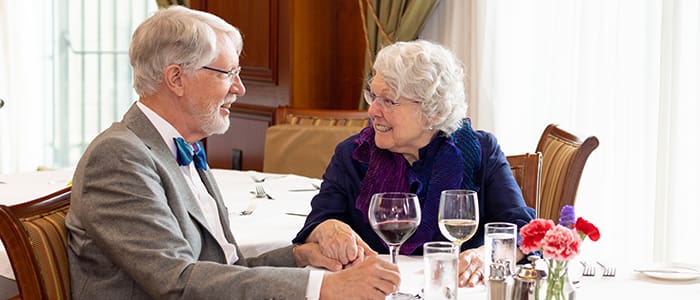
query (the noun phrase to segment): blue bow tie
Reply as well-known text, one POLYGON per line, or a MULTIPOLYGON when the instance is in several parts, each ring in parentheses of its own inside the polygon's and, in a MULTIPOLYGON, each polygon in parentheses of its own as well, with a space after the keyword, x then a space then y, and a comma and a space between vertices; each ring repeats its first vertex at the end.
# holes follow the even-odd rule
POLYGON ((188 166, 193 160, 197 169, 207 170, 206 156, 203 147, 202 143, 198 141, 193 144, 188 143, 181 137, 176 138, 172 138, 175 142, 177 150, 177 161, 180 166, 188 166))

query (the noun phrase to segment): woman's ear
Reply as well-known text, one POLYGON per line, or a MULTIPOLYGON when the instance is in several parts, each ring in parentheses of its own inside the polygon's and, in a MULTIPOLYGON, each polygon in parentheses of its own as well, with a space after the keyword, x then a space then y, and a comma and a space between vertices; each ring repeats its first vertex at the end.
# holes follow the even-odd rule
POLYGON ((184 95, 184 90, 183 77, 184 73, 182 67, 175 64, 171 64, 165 68, 163 76, 164 77, 163 82, 172 92, 178 96, 184 95))
POLYGON ((426 119, 427 126, 426 127, 428 130, 433 131, 435 128, 435 124, 437 124, 443 121, 442 114, 438 112, 433 116, 426 119))

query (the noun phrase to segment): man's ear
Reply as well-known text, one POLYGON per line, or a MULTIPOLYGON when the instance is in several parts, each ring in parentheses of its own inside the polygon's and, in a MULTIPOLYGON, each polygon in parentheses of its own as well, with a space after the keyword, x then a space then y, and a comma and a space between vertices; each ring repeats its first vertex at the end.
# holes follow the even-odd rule
POLYGON ((184 89, 183 78, 184 72, 181 66, 175 64, 171 64, 165 68, 163 76, 163 84, 167 86, 172 92, 178 96, 184 95, 184 89))

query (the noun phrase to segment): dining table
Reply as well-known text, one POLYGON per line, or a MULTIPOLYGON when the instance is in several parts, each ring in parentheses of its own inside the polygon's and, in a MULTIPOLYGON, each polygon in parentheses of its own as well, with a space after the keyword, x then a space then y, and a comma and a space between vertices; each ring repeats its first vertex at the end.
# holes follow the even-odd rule
MULTIPOLYGON (((303 225, 307 215, 311 210, 310 201, 317 192, 321 182, 320 179, 290 174, 280 174, 220 169, 211 169, 215 178, 229 212, 230 228, 243 255, 247 257, 256 256, 267 251, 289 245, 303 225), (256 186, 260 186, 269 197, 260 198, 255 195, 256 186), (241 212, 251 207, 255 208, 251 214, 242 214, 241 212)), ((60 169, 9 174, 0 174, 0 205, 14 205, 46 195, 65 187, 71 183, 73 168, 60 169)), ((4 247, 0 247, 0 276, 14 280, 14 275, 4 247)))
MULTIPOLYGON (((229 212, 230 226, 242 253, 246 256, 255 256, 270 250, 289 245, 299 229, 303 226, 306 216, 311 211, 310 200, 317 194, 321 179, 289 174, 283 174, 217 169, 212 169, 229 212), (266 197, 256 197, 256 187, 262 187, 266 197), (252 208, 253 212, 246 214, 241 213, 252 208)), ((616 268, 616 276, 603 276, 603 268, 597 267, 596 276, 582 276, 583 266, 573 261, 569 270, 572 280, 576 282, 576 299, 700 299, 700 276, 673 277, 651 276, 655 273, 633 271, 636 269, 652 267, 644 264, 632 265, 622 263, 614 264, 616 268)), ((0 204, 13 205, 45 195, 64 187, 71 183, 73 168, 13 174, 0 174, 0 204)), ((421 295, 424 277, 423 257, 419 256, 411 256, 399 255, 397 261, 402 280, 399 290, 416 295, 421 295)), ((488 299, 485 285, 479 285, 475 287, 458 288, 458 299, 488 299)), ((0 276, 13 279, 14 277, 6 252, 0 248, 0 276)), ((587 251, 575 259, 596 264, 596 251, 587 251)), ((700 271, 700 266, 690 266, 695 270, 700 271)), ((389 260, 388 255, 381 255, 383 259, 389 260)))

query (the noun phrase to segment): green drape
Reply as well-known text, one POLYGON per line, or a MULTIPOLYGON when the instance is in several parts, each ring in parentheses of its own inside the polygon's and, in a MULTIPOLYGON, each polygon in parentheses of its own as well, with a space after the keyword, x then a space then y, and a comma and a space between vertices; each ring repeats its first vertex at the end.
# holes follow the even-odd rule
POLYGON ((190 0, 156 0, 158 7, 161 8, 167 7, 171 5, 181 5, 187 7, 191 6, 190 5, 190 0))
MULTIPOLYGON (((364 76, 365 82, 369 79, 374 58, 377 52, 383 47, 398 41, 408 41, 416 39, 426 20, 437 5, 440 0, 358 0, 365 28, 365 33, 367 45, 365 60, 364 76)), ((359 100, 359 109, 367 109, 367 105, 363 99, 359 100)))

